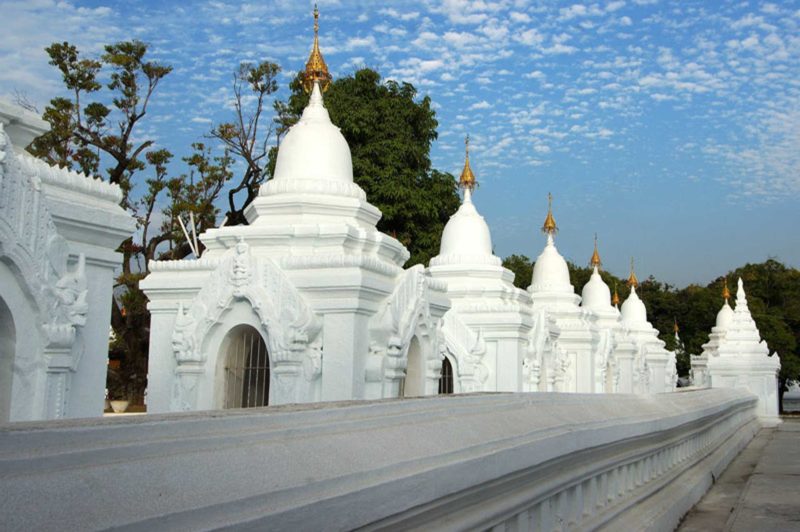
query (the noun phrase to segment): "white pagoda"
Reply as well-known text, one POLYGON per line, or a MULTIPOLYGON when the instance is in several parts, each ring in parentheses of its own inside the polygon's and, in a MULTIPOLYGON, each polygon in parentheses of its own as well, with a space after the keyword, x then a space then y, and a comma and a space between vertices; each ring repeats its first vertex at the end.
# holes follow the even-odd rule
MULTIPOLYGON (((734 387, 745 387, 759 397, 758 412, 763 423, 774 424, 780 423, 778 408, 778 374, 781 366, 778 354, 769 357, 769 349, 765 341, 761 339, 760 334, 749 310, 741 277, 738 282, 735 308, 731 316, 727 311, 723 319, 724 335, 713 340, 717 346, 706 349, 708 353, 707 369, 711 388, 734 387)), ((718 325, 712 330, 712 334, 718 333, 719 319, 718 315, 718 325)), ((727 305, 726 299, 723 311, 727 305)))
POLYGON ((536 337, 532 338, 533 351, 530 356, 529 365, 534 368, 540 366, 544 368, 540 381, 533 389, 548 391, 592 393, 598 391, 595 376, 595 354, 599 339, 593 326, 591 313, 579 305, 581 298, 575 293, 570 281, 568 265, 555 246, 555 235, 558 230, 552 210, 552 196, 548 194, 548 212, 541 231, 547 236, 545 248, 535 261, 531 284, 528 289, 532 299, 536 337))
POLYGON ((410 253, 395 239, 375 229, 382 213, 366 201, 365 193, 353 180, 350 150, 339 129, 332 124, 322 98, 331 78, 318 44, 316 9, 314 43, 303 78, 310 98, 300 120, 285 135, 278 152, 274 178, 265 183, 245 214, 250 225, 214 228, 199 236, 206 248, 201 259, 150 263, 150 275, 140 284, 150 300, 151 326, 148 410, 154 412, 258 406, 270 404, 376 398, 437 393, 441 369, 438 335, 441 318, 449 306, 443 283, 427 277, 422 266, 402 269, 410 253))
POLYGON ((489 227, 474 205, 472 195, 477 184, 469 159, 469 140, 467 137, 465 164, 458 183, 464 192, 462 205, 444 227, 439 255, 431 259, 428 274, 434 279, 444 281, 452 307, 444 316, 443 345, 445 370, 443 374, 442 391, 468 392, 473 391, 519 391, 523 389, 523 367, 532 324, 530 295, 513 285, 514 274, 502 266, 501 259, 493 254, 489 227), (451 390, 448 386, 449 370, 455 379, 451 390))

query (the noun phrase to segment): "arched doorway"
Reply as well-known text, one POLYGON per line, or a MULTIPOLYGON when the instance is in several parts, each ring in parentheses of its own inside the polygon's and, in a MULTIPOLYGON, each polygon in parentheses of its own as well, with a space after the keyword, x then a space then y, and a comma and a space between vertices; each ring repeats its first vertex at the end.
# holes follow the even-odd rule
POLYGON ((266 344, 258 330, 248 325, 240 325, 230 331, 223 345, 225 361, 224 372, 224 393, 223 408, 244 408, 266 406, 269 401, 270 375, 270 362, 266 344))
POLYGON ((420 396, 425 394, 424 385, 424 364, 421 347, 418 339, 415 335, 411 341, 408 350, 406 374, 402 395, 406 397, 420 396))
POLYGON ((454 393, 454 383, 453 368, 449 359, 446 355, 443 360, 440 374, 438 392, 440 394, 450 394, 454 393))
POLYGON ((15 355, 16 339, 15 327, 12 314, 6 303, 0 297, 0 423, 9 421, 10 417, 13 379, 13 367, 15 355))

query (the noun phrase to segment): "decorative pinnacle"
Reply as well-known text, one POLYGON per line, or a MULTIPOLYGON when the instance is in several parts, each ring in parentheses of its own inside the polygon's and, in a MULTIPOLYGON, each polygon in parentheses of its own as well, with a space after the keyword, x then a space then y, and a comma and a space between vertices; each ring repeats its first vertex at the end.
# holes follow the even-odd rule
POLYGON ((633 287, 635 287, 634 288, 639 286, 639 282, 636 276, 634 269, 634 260, 632 256, 631 260, 631 264, 630 275, 627 282, 628 286, 633 287))
POLYGON ((729 290, 727 281, 727 277, 724 278, 724 283, 723 287, 722 296, 727 303, 731 296, 731 295, 729 290))
POLYGON ((614 293, 612 299, 612 304, 616 307, 618 307, 620 303, 620 298, 618 294, 617 288, 617 284, 615 281, 614 288, 614 293))
POLYGON ((676 318, 674 318, 673 331, 675 335, 678 335, 680 329, 679 328, 676 318))
POLYGON ((555 220, 552 213, 552 194, 548 192, 548 213, 541 229, 544 234, 554 235, 558 230, 555 220))
POLYGON ((594 241, 594 251, 591 258, 590 262, 590 266, 600 268, 602 265, 598 250, 597 241, 597 235, 595 232, 594 241))
POLYGON ((312 91, 314 83, 320 83, 320 88, 324 93, 328 88, 332 79, 327 66, 319 48, 318 34, 319 26, 319 12, 315 3, 314 12, 314 37, 313 46, 302 77, 303 88, 308 94, 312 91))
POLYGON ((459 187, 471 191, 477 186, 477 181, 471 169, 469 159, 469 134, 465 138, 465 163, 459 181, 459 187))

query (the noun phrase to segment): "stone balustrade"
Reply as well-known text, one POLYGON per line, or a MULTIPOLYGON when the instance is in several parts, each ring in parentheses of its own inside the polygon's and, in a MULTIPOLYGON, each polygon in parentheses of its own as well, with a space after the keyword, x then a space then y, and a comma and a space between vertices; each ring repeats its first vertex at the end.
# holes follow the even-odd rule
POLYGON ((22 423, 0 427, 0 521, 5 529, 96 529, 117 526, 136 529, 211 529, 225 526, 282 530, 412 529, 565 530, 569 529, 670 530, 761 426, 756 413, 757 397, 742 389, 710 389, 656 395, 512 394, 476 394, 365 402, 351 402, 93 420, 22 423))

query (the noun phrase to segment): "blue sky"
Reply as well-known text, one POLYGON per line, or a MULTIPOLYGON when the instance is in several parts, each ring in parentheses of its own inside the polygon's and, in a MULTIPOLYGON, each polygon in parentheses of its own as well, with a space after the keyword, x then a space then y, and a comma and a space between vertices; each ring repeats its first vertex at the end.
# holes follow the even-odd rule
MULTIPOLYGON (((496 255, 525 254, 535 259, 545 242, 538 230, 545 216, 548 191, 554 194, 554 211, 561 230, 556 243, 564 256, 581 264, 588 262, 596 231, 606 269, 623 276, 633 255, 640 279, 650 274, 679 286, 693 282, 704 283, 746 262, 761 262, 771 255, 797 268, 800 261, 800 2, 623 0, 555 3, 522 0, 368 1, 319 1, 321 49, 335 77, 365 65, 388 77, 410 82, 433 99, 440 125, 432 153, 434 167, 459 175, 463 159, 463 136, 470 133, 473 168, 481 184, 474 201, 491 226, 496 255)), ((273 60, 283 66, 281 98, 291 77, 304 65, 312 41, 312 1, 95 2, 0 1, 5 35, 0 40, 0 98, 19 92, 41 107, 62 88, 42 49, 53 41, 67 40, 96 55, 105 43, 134 38, 150 43, 151 56, 175 68, 157 91, 151 113, 139 134, 181 155, 215 123, 230 118, 231 74, 241 61, 273 60)))

